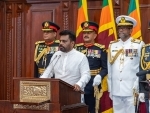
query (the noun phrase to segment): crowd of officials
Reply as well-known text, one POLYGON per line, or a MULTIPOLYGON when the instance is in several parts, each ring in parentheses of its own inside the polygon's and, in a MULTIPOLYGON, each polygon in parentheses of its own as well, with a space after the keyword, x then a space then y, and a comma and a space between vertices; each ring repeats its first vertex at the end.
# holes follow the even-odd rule
POLYGON ((91 21, 86 21, 81 24, 83 37, 83 43, 76 44, 76 37, 73 31, 67 30, 60 31, 59 35, 57 31, 61 28, 57 24, 50 21, 44 21, 42 24, 43 37, 43 41, 37 41, 35 44, 35 53, 34 57, 35 65, 35 77, 40 78, 57 78, 62 80, 74 86, 74 90, 77 91, 83 90, 85 93, 81 100, 81 101, 88 105, 88 113, 95 113, 95 107, 94 86, 98 86, 98 88, 101 88, 101 82, 107 75, 107 79, 109 95, 113 103, 113 113, 135 113, 138 107, 135 104, 135 94, 138 94, 138 100, 146 103, 147 113, 149 113, 149 90, 147 82, 149 80, 148 75, 148 71, 144 72, 138 76, 136 74, 141 71, 149 70, 150 66, 149 64, 150 58, 149 52, 150 50, 150 45, 146 44, 142 41, 137 39, 132 39, 131 34, 133 29, 136 25, 137 21, 133 18, 125 15, 121 15, 116 18, 117 31, 118 35, 118 39, 110 42, 108 50, 105 49, 105 45, 100 44, 95 42, 98 34, 98 30, 100 26, 96 23, 91 21), (58 34, 59 36, 59 40, 55 40, 58 34))

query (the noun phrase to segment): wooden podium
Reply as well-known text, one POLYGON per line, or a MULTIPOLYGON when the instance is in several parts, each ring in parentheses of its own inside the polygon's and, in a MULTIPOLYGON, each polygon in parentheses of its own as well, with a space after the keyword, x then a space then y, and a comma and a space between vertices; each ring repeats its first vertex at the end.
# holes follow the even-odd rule
POLYGON ((9 101, 0 101, 0 113, 88 113, 88 108, 85 104, 81 103, 81 93, 83 92, 77 92, 73 90, 73 86, 61 80, 57 79, 48 79, 22 78, 14 78, 13 81, 14 82, 13 89, 13 100, 9 101))

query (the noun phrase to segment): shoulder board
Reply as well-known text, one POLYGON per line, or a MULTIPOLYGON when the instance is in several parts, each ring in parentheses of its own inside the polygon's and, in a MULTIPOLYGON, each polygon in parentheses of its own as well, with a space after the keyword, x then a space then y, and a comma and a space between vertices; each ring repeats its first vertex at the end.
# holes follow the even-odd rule
POLYGON ((60 41, 59 40, 55 40, 55 43, 60 43, 60 41))
POLYGON ((120 40, 113 40, 115 41, 110 41, 110 44, 118 42, 120 40))
POLYGON ((143 47, 145 47, 150 46, 150 44, 147 44, 143 45, 143 47))
POLYGON ((80 46, 84 45, 84 43, 79 43, 75 45, 77 46, 75 47, 80 46))
POLYGON ((102 49, 106 48, 105 47, 105 45, 100 45, 102 44, 95 43, 94 45, 102 49))
POLYGON ((41 43, 45 43, 45 41, 39 41, 35 42, 36 45, 41 43))
POLYGON ((130 41, 136 43, 140 44, 141 42, 142 41, 137 39, 133 39, 130 41))

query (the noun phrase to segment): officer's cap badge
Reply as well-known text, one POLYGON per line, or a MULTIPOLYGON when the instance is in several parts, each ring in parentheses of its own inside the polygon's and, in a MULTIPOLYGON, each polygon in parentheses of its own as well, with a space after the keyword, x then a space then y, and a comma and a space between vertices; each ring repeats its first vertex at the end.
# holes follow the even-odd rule
POLYGON ((49 22, 45 22, 44 26, 45 28, 49 27, 49 22))
POLYGON ((90 23, 86 22, 84 24, 84 28, 88 28, 89 24, 90 23))
POLYGON ((121 21, 119 22, 124 23, 126 22, 125 17, 121 17, 121 21))

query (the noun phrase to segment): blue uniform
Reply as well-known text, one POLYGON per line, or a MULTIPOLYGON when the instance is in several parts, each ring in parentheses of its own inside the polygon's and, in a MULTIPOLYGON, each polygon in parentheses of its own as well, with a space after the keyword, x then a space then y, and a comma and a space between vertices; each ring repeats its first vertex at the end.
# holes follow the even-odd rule
POLYGON ((34 62, 35 60, 34 71, 34 77, 35 77, 39 78, 41 74, 45 71, 46 67, 48 66, 51 59, 51 58, 56 51, 58 51, 59 47, 58 48, 59 44, 59 41, 57 40, 52 43, 53 44, 47 45, 45 43, 45 41, 39 41, 35 43, 36 48, 35 49, 34 62))
POLYGON ((95 103, 94 92, 93 81, 94 77, 98 74, 100 75, 102 79, 106 76, 108 72, 107 71, 107 54, 105 49, 104 46, 97 43, 96 43, 93 45, 87 47, 83 44, 85 43, 79 43, 81 44, 77 44, 76 47, 77 50, 83 53, 87 56, 89 62, 89 66, 91 71, 91 78, 87 85, 86 86, 84 90, 85 92, 84 99, 85 97, 85 102, 89 107, 89 112, 91 113, 95 113, 95 103))

